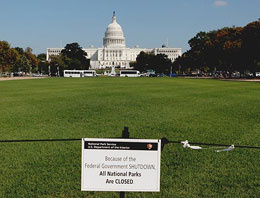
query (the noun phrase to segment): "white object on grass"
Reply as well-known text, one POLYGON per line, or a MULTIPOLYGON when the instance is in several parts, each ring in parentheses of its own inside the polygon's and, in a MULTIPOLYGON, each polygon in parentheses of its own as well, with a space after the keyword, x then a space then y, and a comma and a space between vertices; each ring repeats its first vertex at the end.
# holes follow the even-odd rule
POLYGON ((180 142, 182 143, 184 148, 188 148, 187 147, 191 149, 198 150, 202 149, 202 147, 198 146, 191 146, 188 142, 188 140, 180 142))
POLYGON ((227 148, 222 150, 216 150, 216 152, 229 151, 233 150, 235 147, 236 146, 232 145, 227 148))

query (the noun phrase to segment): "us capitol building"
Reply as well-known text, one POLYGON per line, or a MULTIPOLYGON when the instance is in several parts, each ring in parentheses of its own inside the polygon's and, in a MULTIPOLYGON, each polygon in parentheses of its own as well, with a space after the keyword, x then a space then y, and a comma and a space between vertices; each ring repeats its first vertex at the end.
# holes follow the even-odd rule
MULTIPOLYGON (((134 48, 127 48, 123 31, 121 27, 117 22, 115 12, 113 12, 112 23, 109 24, 106 30, 105 35, 103 39, 103 48, 95 48, 92 46, 89 48, 82 48, 87 54, 86 58, 90 59, 90 65, 91 69, 101 69, 114 67, 118 67, 127 69, 130 68, 129 63, 136 60, 138 54, 142 51, 147 52, 145 53, 163 54, 167 55, 169 59, 173 62, 178 56, 181 56, 181 48, 170 48, 163 46, 160 48, 151 48, 153 49, 145 48, 140 48, 137 46, 134 48)), ((49 62, 51 56, 55 56, 60 54, 63 48, 47 48, 46 58, 49 62)))

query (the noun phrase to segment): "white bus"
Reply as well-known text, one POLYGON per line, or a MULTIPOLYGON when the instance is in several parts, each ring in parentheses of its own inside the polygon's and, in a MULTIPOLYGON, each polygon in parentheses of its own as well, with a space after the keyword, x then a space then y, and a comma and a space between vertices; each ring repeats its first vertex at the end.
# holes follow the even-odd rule
POLYGON ((121 70, 120 73, 120 77, 140 77, 140 72, 136 70, 121 70))
POLYGON ((64 70, 64 77, 95 77, 96 75, 96 71, 94 70, 64 70))
POLYGON ((96 71, 94 70, 84 70, 84 77, 96 77, 97 75, 96 71))
POLYGON ((260 78, 260 72, 255 72, 255 76, 259 78, 260 78))

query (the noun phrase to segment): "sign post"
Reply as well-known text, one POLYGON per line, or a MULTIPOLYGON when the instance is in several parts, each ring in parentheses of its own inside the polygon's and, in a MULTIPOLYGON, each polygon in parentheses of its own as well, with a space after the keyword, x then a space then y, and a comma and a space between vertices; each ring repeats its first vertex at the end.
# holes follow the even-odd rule
MULTIPOLYGON (((124 127, 124 130, 122 132, 122 138, 129 138, 130 136, 128 129, 128 127, 124 127)), ((125 192, 120 192, 120 198, 125 198, 125 192)))
POLYGON ((139 139, 104 139, 82 138, 82 174, 81 191, 117 191, 121 192, 119 197, 124 196, 124 192, 128 191, 139 192, 160 192, 160 166, 161 144, 161 140, 139 139))

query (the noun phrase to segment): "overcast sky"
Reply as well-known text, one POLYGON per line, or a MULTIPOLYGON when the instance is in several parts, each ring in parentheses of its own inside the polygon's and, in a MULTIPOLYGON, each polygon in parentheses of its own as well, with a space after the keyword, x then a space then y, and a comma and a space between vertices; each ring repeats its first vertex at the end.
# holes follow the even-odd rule
POLYGON ((0 0, 1 11, 0 14, 0 40, 6 40, 14 47, 18 46, 24 48, 31 47, 36 54, 42 53, 46 53, 46 48, 65 46, 68 43, 77 42, 83 47, 88 47, 93 44, 96 47, 102 47, 103 37, 107 26, 111 21, 113 11, 116 11, 117 20, 123 29, 128 47, 133 47, 138 44, 140 47, 151 48, 159 47, 164 43, 171 47, 179 47, 184 52, 189 49, 188 40, 193 37, 200 31, 208 31, 224 27, 239 26, 243 26, 250 22, 260 19, 260 0, 160 0, 133 0, 129 1, 123 0, 37 0, 0 0))

